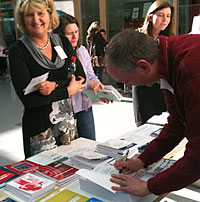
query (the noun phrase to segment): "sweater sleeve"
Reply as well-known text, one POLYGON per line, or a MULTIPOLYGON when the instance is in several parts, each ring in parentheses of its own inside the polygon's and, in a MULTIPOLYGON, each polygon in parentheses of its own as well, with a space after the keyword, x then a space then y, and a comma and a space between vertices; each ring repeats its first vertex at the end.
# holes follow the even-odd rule
POLYGON ((168 94, 167 99, 170 112, 169 123, 165 126, 161 133, 148 147, 139 157, 147 165, 148 165, 154 162, 176 146, 181 139, 186 136, 188 141, 185 152, 183 157, 176 161, 174 165, 168 169, 158 174, 152 178, 147 182, 149 190, 153 193, 158 195, 180 189, 187 186, 191 184, 200 178, 200 163, 199 158, 200 152, 199 148, 200 142, 200 130, 199 126, 200 120, 199 116, 200 110, 200 91, 198 87, 200 84, 200 79, 196 78, 186 82, 181 87, 179 91, 179 96, 183 99, 184 103, 183 107, 185 112, 185 117, 180 116, 175 109, 175 104, 172 100, 168 94))

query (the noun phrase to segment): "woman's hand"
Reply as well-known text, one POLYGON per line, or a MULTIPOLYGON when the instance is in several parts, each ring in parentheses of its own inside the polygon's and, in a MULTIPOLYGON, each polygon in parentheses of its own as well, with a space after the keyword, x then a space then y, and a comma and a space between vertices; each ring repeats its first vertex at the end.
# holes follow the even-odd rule
POLYGON ((121 185, 119 186, 112 186, 112 189, 118 191, 122 191, 127 192, 129 193, 140 197, 145 196, 151 193, 148 188, 147 186, 147 182, 144 181, 137 178, 133 176, 128 175, 112 174, 111 177, 110 181, 114 183, 121 185))
MULTIPOLYGON (((99 92, 104 89, 104 85, 99 82, 94 81, 90 80, 89 79, 89 84, 90 90, 91 88, 96 96, 96 93, 99 92)), ((112 103, 114 101, 110 101, 106 99, 107 98, 100 98, 101 101, 108 104, 110 102, 112 103)))
POLYGON ((92 91, 93 89, 94 94, 96 95, 97 92, 99 92, 104 89, 104 85, 99 82, 94 81, 90 80, 89 81, 89 86, 92 91))
POLYGON ((122 170, 123 175, 124 174, 127 174, 132 173, 137 171, 144 166, 144 164, 139 158, 135 158, 127 159, 125 162, 123 158, 120 159, 120 160, 114 163, 114 167, 118 170, 122 170))
POLYGON ((51 94, 52 91, 55 90, 56 86, 56 82, 54 81, 44 81, 40 83, 33 87, 40 89, 39 90, 39 92, 43 95, 47 95, 51 94))
POLYGON ((83 84, 84 80, 85 80, 82 76, 78 76, 79 79, 81 79, 77 81, 75 77, 76 76, 72 76, 71 80, 68 87, 67 86, 68 91, 68 95, 70 96, 78 92, 79 92, 83 91, 86 85, 86 83, 83 84))

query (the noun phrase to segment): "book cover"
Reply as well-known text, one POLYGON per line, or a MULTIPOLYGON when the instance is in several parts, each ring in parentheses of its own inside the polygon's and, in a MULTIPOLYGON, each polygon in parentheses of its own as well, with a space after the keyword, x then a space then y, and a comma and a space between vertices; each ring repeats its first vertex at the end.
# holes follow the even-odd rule
POLYGON ((28 173, 18 177, 17 178, 6 183, 6 190, 25 200, 32 200, 37 198, 40 197, 55 188, 55 182, 51 180, 47 179, 44 178, 31 173, 28 173))
POLYGON ((77 193, 67 189, 59 187, 60 188, 58 188, 54 190, 37 200, 37 202, 56 202, 54 201, 63 202, 67 202, 69 201, 76 202, 74 201, 79 202, 84 202, 88 201, 89 198, 77 193))
POLYGON ((14 179, 20 175, 18 174, 13 171, 6 168, 2 166, 0 166, 0 187, 6 186, 5 185, 5 183, 13 179, 14 179))
POLYGON ((4 166, 7 168, 10 170, 11 170, 21 175, 25 174, 29 172, 33 173, 37 171, 35 170, 38 169, 43 166, 40 165, 32 162, 31 162, 27 160, 23 160, 23 161, 18 162, 8 165, 4 166))
POLYGON ((74 175, 77 170, 78 172, 78 169, 69 165, 65 164, 66 163, 56 161, 46 166, 43 166, 37 169, 37 172, 40 174, 58 182, 61 182, 66 180, 70 180, 71 177, 75 177, 74 175))

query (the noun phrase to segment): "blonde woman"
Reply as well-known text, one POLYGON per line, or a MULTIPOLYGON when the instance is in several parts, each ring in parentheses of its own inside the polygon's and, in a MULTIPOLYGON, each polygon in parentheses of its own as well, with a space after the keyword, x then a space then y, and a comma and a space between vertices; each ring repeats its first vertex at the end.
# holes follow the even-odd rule
POLYGON ((83 90, 86 84, 84 83, 85 77, 84 71, 79 61, 77 59, 77 68, 74 76, 68 76, 71 56, 77 56, 70 43, 65 37, 50 33, 50 31, 58 26, 59 22, 58 17, 53 0, 22 0, 24 1, 18 0, 16 5, 15 14, 15 20, 19 28, 24 34, 20 39, 13 44, 9 51, 9 62, 12 81, 17 94, 24 105, 24 111, 22 120, 23 138, 25 157, 26 158, 44 149, 51 149, 58 145, 62 144, 61 137, 64 134, 71 135, 70 131, 74 129, 74 121, 70 96, 83 90), (48 76, 47 80, 42 82, 35 86, 37 90, 24 96, 24 90, 33 78, 46 74, 48 72, 48 76))
POLYGON ((94 71, 99 80, 102 82, 102 74, 104 66, 102 63, 103 62, 103 58, 105 51, 105 49, 108 43, 103 37, 101 34, 100 29, 100 23, 97 21, 93 21, 95 22, 92 22, 87 31, 88 34, 86 38, 87 48, 91 57, 92 62, 94 71))

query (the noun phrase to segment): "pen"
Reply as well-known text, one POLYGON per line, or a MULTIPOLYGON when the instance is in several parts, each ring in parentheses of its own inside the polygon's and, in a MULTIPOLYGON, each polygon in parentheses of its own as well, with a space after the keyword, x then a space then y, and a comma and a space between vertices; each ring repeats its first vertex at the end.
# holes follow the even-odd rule
MULTIPOLYGON (((127 159, 129 153, 129 149, 128 149, 125 155, 124 156, 123 162, 124 160, 124 163, 127 159)), ((123 168, 118 172, 121 174, 124 168, 123 168)))

